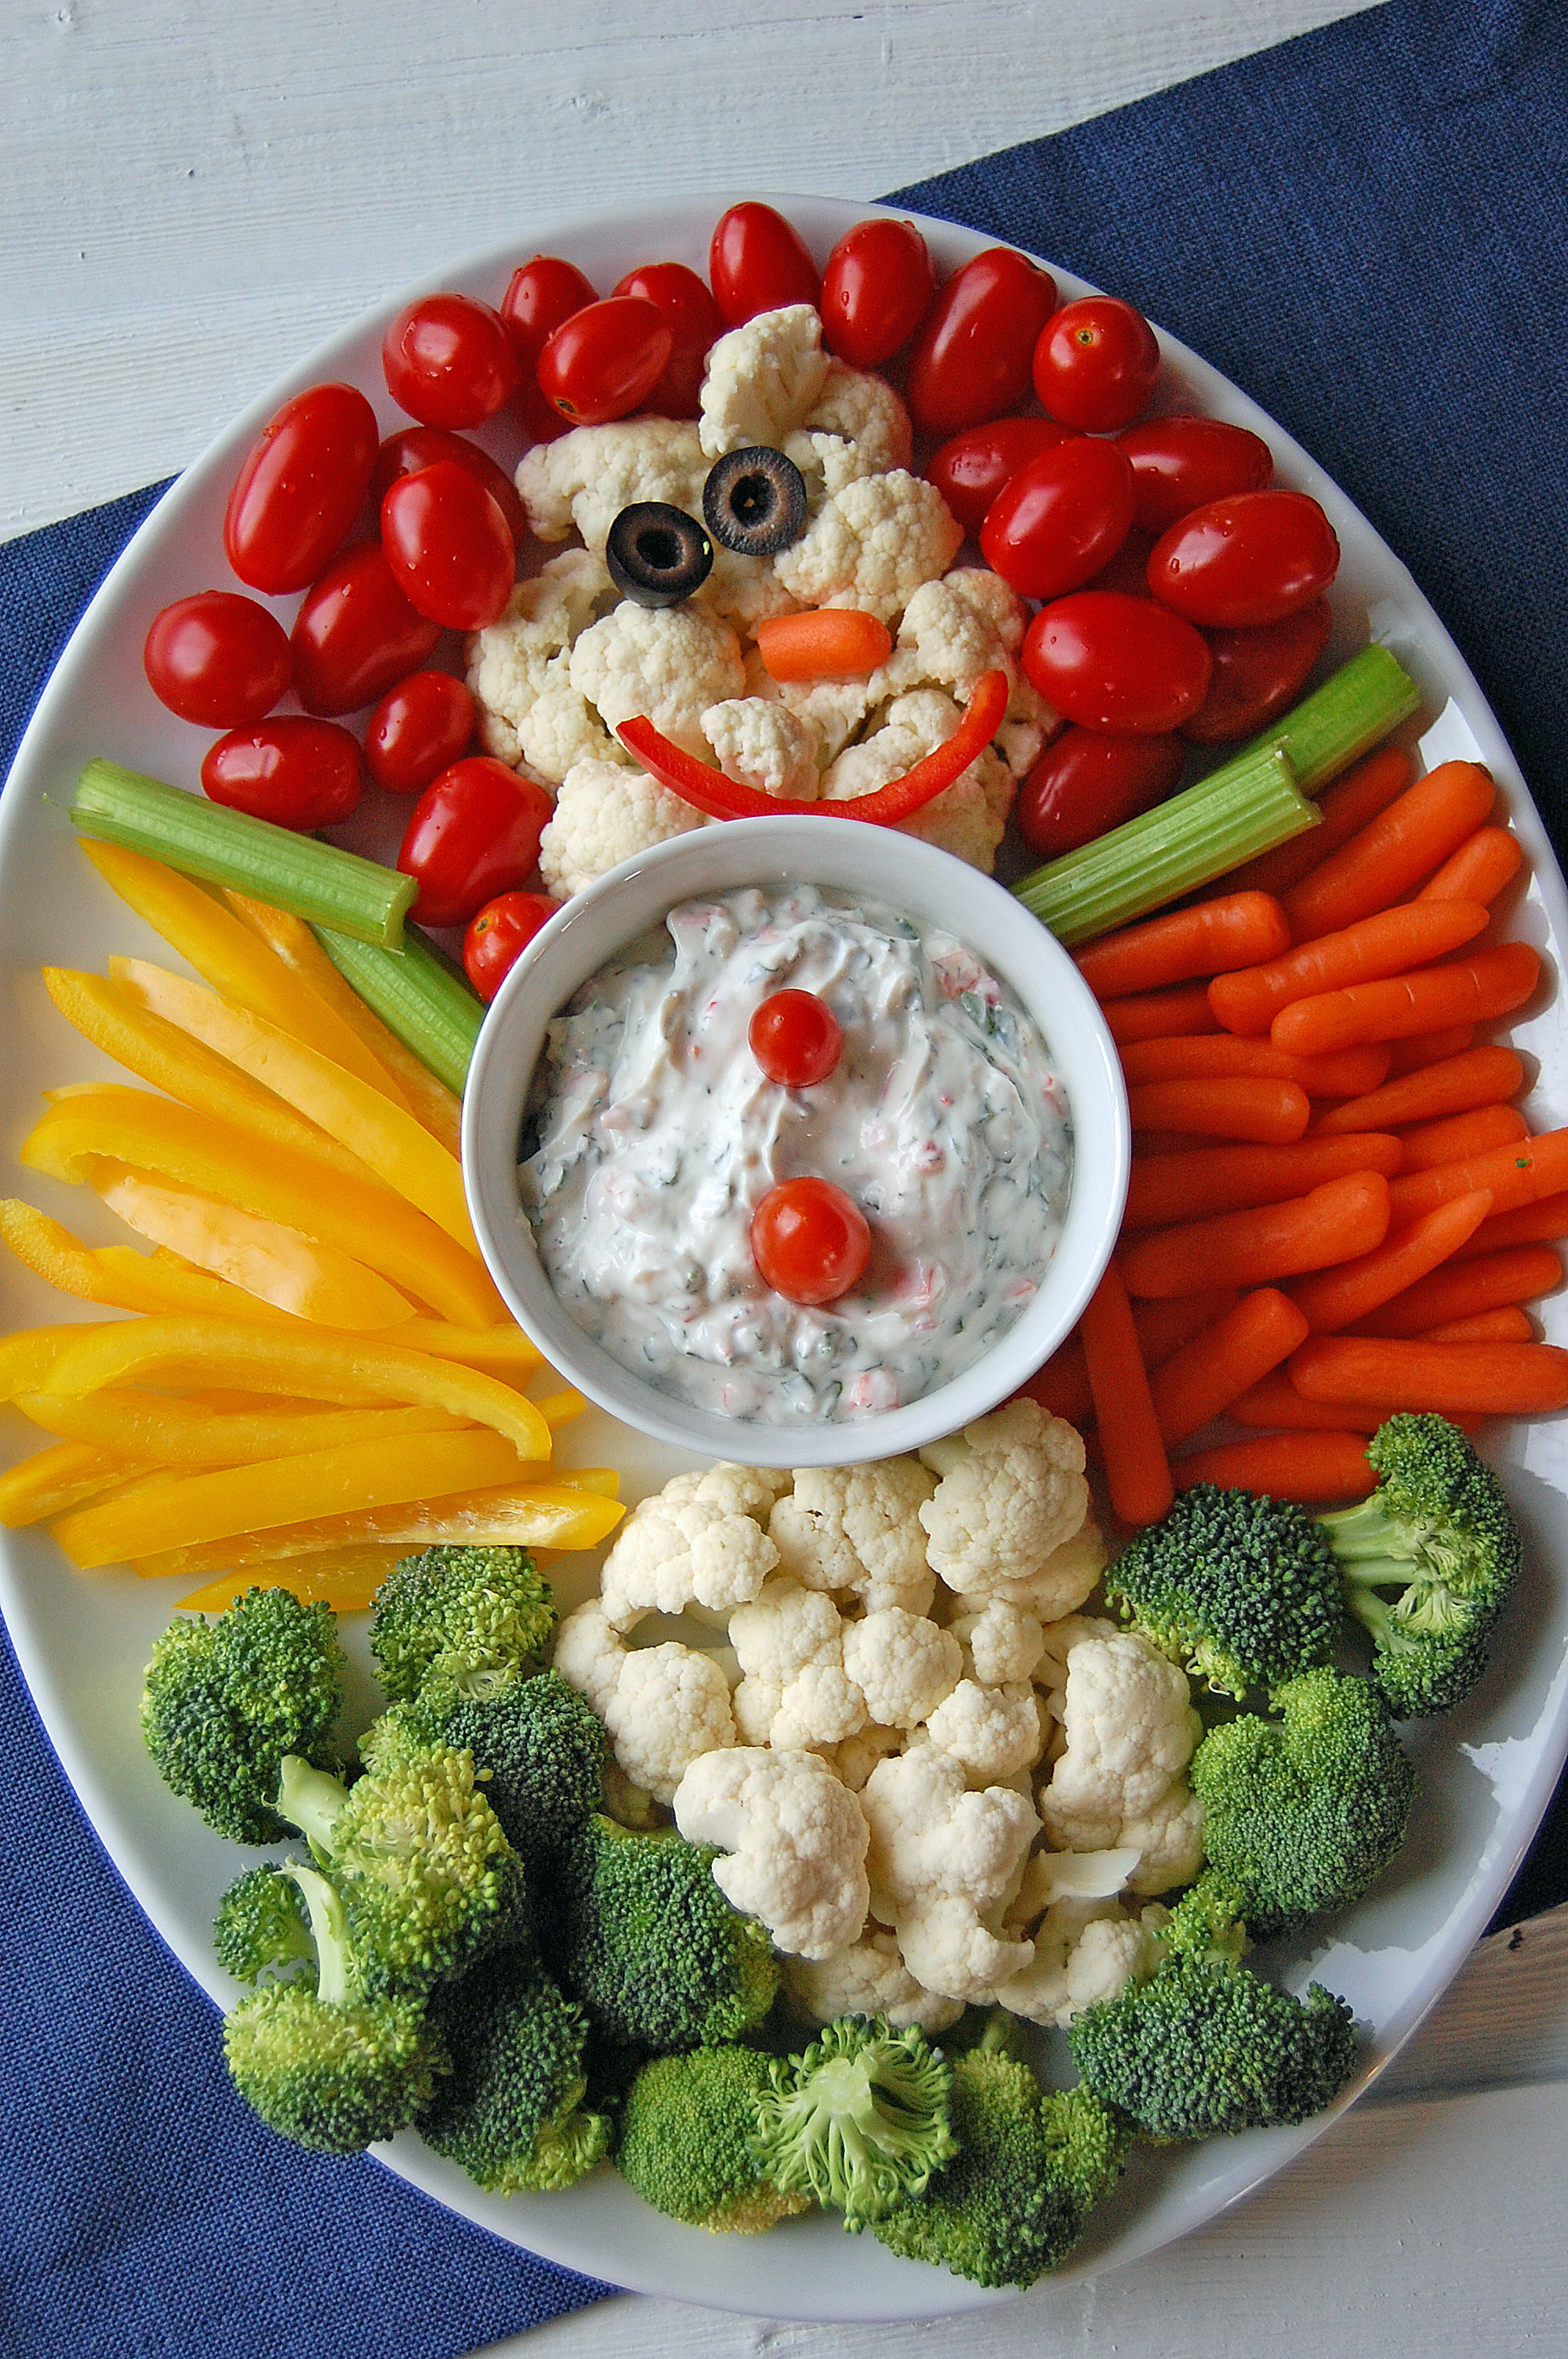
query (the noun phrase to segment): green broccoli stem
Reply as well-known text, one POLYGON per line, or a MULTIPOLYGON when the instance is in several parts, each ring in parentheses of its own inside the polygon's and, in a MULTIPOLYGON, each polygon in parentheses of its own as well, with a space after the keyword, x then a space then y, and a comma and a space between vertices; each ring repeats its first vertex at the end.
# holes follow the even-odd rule
POLYGON ((330 1773, 318 1769, 298 1755, 287 1755, 281 1763, 276 1807, 279 1814, 306 1836, 313 1855, 321 1865, 330 1866, 333 1859, 335 1821, 348 1796, 345 1783, 330 1773))
POLYGON ((298 1863, 289 1863, 286 1871, 298 1886, 307 1906, 317 1960, 317 1996, 324 2005, 348 2005, 357 1995, 351 1972, 348 1928, 342 1902, 333 1885, 315 1870, 298 1863))

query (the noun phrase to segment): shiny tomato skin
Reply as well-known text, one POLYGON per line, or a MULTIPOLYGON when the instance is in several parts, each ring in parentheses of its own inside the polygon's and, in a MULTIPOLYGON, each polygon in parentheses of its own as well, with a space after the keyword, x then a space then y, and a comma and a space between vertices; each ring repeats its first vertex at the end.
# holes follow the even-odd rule
POLYGON ((725 327, 736 327, 761 312, 800 303, 819 306, 821 288, 819 275, 807 245, 791 223, 773 207, 755 201, 746 201, 730 208, 716 223, 709 247, 709 283, 725 327))
POLYGON ((417 879, 419 889, 413 913, 422 924, 434 926, 466 925, 485 903, 524 884, 536 864, 540 837, 554 808, 544 788, 490 756, 473 755, 447 768, 424 789, 412 812, 397 858, 396 867, 417 879))
POLYGON ((766 1192, 754 1212, 750 1229, 752 1257, 763 1282, 786 1299, 808 1306, 829 1302, 849 1291, 864 1274, 871 1256, 871 1236, 863 1214, 849 1196, 829 1180, 803 1176, 779 1183, 766 1192))
POLYGON ((987 514, 979 537, 985 561, 1023 597, 1051 599, 1085 584, 1113 558, 1133 522, 1131 467, 1113 441, 1076 436, 1042 453, 1011 476, 987 514))
POLYGON ((1040 756, 1021 788, 1013 814, 1029 850, 1042 861, 1055 859, 1162 802, 1173 788, 1184 767, 1184 749, 1182 738, 1173 735, 1115 736, 1072 724, 1040 756))
POLYGON ((293 659, 285 630, 274 615, 255 601, 235 592, 209 591, 177 601, 156 614, 144 645, 144 666, 150 687, 162 703, 179 717, 208 728, 231 730, 259 721, 289 688, 293 659))
POLYGON ((499 310, 518 356, 522 375, 515 398, 516 412, 531 441, 551 441, 569 429, 569 424, 539 390, 535 372, 538 356, 550 334, 575 312, 598 300, 596 288, 581 271, 561 257, 536 255, 514 271, 499 310))
POLYGON ((415 796, 466 753, 474 734, 475 706, 467 686, 449 673, 420 669, 399 682, 380 700, 367 724, 364 753, 369 776, 387 792, 415 796))
POLYGON ((1083 586, 1098 590, 1113 590, 1152 603, 1152 595, 1147 582, 1147 563, 1154 544, 1154 536, 1143 531, 1134 523, 1110 560, 1083 586))
POLYGON ((673 418, 697 419, 708 353, 725 325, 707 284, 693 271, 678 262, 644 265, 624 275, 611 290, 614 296, 636 296, 654 303, 663 315, 673 337, 670 360, 644 400, 643 408, 653 414, 673 418))
POLYGON ((545 895, 515 890, 503 893, 485 904, 468 923, 463 940, 463 964, 470 983, 480 997, 489 1004, 523 950, 563 905, 545 895))
POLYGON ((354 546, 333 562, 311 587, 297 611, 291 635, 295 692, 306 712, 334 717, 374 702, 401 679, 424 665, 440 636, 440 625, 420 614, 400 589, 379 542, 354 546))
POLYGON ((1340 547, 1325 511, 1309 495, 1276 488, 1217 498, 1191 512, 1162 535, 1150 559, 1147 580, 1155 597, 1191 622, 1203 625, 1242 627, 1277 622, 1312 603, 1331 585, 1338 568, 1340 547))
POLYGON ((360 747, 350 732, 328 721, 285 714, 223 736, 210 748, 200 768, 202 786, 210 799, 290 829, 309 831, 330 825, 349 817, 361 800, 364 783, 360 747))
POLYGON ((1198 630, 1153 601, 1111 592, 1083 589, 1042 607, 1029 625, 1021 654, 1025 673, 1043 696, 1069 721, 1110 734, 1162 735, 1180 728, 1201 706, 1213 666, 1208 647, 1198 630))
POLYGON ((415 426, 397 430, 383 441, 369 489, 378 513, 386 491, 394 480, 445 461, 466 469, 493 498, 504 516, 515 544, 520 546, 527 528, 525 509, 510 476, 484 450, 468 439, 438 428, 415 426))
POLYGON ((1254 735, 1295 701, 1329 637, 1333 619, 1326 601, 1320 599, 1277 623, 1243 628, 1214 628, 1206 633, 1214 660, 1210 684, 1202 707, 1183 727, 1183 734, 1192 744, 1223 745, 1254 735))
POLYGON ((915 422, 925 431, 946 438, 1016 410, 1028 392, 1034 345, 1056 305, 1056 286, 1050 275, 1010 247, 983 249, 946 282, 912 349, 907 378, 907 399, 915 422))
POLYGON ((1152 393, 1160 365, 1159 345, 1152 327, 1135 307, 1114 296, 1089 296, 1065 305, 1043 330, 1033 355, 1032 375, 1036 395, 1049 415, 1083 432, 1105 432, 1127 427, 1141 413, 1152 393))
POLYGON ((1071 438, 1070 431, 1051 419, 1030 416, 1001 417, 959 433, 944 443, 926 466, 926 478, 939 490, 955 517, 969 533, 978 533, 988 511, 1015 473, 1040 456, 1071 438))
POLYGON ((1228 494, 1266 489, 1272 479, 1272 456, 1266 442, 1248 429, 1214 418, 1175 415, 1147 419, 1126 429, 1117 439, 1133 467, 1135 519, 1141 527, 1158 536, 1198 506, 1228 494))
POLYGON ((823 274, 820 302, 824 342, 829 351, 856 368, 876 368, 897 353, 923 324, 936 297, 935 273, 925 239, 910 221, 873 219, 857 223, 832 249, 823 274))
POLYGON ((375 464, 378 433, 374 412, 364 395, 346 384, 314 386, 287 401, 267 425, 241 468, 226 506, 223 528, 224 551, 236 576, 249 586, 272 596, 306 589, 341 548, 351 527, 375 464))
POLYGON ((597 425, 624 417, 638 409, 661 377, 673 352, 673 335, 659 307, 641 296, 605 298, 574 314, 550 335, 539 356, 535 372, 540 391, 560 414, 575 425, 597 425))
POLYGON ((502 409, 519 382, 520 364, 503 321, 492 307, 462 294, 440 291, 406 306, 388 327, 383 341, 383 368, 389 392, 401 408, 424 424, 452 429, 475 426, 502 409))
POLYGON ((515 551, 510 529, 497 502, 468 469, 440 461, 431 467, 397 478, 384 494, 381 512, 382 544, 394 574, 407 598, 421 614, 449 628, 474 631, 496 620, 507 603, 515 577, 515 551))
POLYGON ((748 1027, 748 1043, 765 1077, 782 1086, 797 1089, 816 1085, 827 1079, 837 1066, 842 1049, 842 1030, 827 1004, 816 994, 799 989, 784 989, 773 993, 759 1004, 748 1027))

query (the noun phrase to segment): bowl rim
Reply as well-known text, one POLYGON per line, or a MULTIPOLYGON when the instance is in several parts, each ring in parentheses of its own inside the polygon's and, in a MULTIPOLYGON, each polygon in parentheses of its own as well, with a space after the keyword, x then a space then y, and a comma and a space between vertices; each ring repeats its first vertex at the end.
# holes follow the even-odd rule
POLYGON ((471 1221, 488 1267, 513 1313, 561 1375, 616 1418, 654 1439, 716 1459, 734 1458, 774 1467, 843 1465, 905 1453, 968 1425, 1016 1392, 1072 1330, 1110 1257, 1126 1197, 1131 1135, 1119 1060, 1100 1009, 1067 952, 1011 893, 979 870, 914 836, 834 818, 782 814, 702 827, 627 859, 568 900, 520 955, 491 1006, 475 1047, 464 1102, 461 1152, 471 1221), (1073 1114, 1074 1168, 1064 1229, 1045 1280, 1008 1332, 958 1375, 902 1407, 830 1423, 795 1426, 725 1417, 676 1398, 623 1367, 569 1318, 545 1274, 517 1199, 514 1141, 547 1022, 584 982, 676 903, 696 894, 804 882, 857 893, 947 928, 979 954, 1039 1022, 1065 1080, 1073 1114))

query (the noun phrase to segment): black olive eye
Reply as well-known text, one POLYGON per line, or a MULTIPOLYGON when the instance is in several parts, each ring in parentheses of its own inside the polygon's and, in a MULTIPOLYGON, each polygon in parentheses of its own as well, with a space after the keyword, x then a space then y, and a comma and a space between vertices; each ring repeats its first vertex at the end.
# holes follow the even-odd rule
POLYGON ((750 556, 770 556, 792 545, 805 531, 807 506, 806 486, 799 470, 785 454, 775 449, 759 446, 733 451, 719 460, 707 476, 703 495, 704 516, 714 538, 729 549, 750 556))
POLYGON ((708 534, 692 516, 669 503, 645 502, 630 505, 617 514, 606 540, 605 560, 612 580, 624 597, 647 608, 666 608, 688 597, 699 588, 711 570, 715 554, 708 534))

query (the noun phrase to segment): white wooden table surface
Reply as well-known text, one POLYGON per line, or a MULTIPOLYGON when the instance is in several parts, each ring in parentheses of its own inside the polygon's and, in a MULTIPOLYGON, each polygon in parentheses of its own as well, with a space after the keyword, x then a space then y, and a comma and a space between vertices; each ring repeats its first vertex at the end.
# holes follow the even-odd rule
MULTIPOLYGON (((524 222, 706 189, 806 190, 864 197, 1058 128, 1351 12, 1345 0, 734 0, 719 13, 686 0, 645 9, 604 0, 272 0, 265 9, 217 0, 200 12, 168 0, 0 0, 0 538, 178 472, 283 365, 374 298, 524 222)), ((1015 2358, 1114 2352, 1121 2359, 1262 2359, 1288 2347, 1310 2359, 1496 2359, 1568 2353, 1568 2319, 1557 2316, 1568 2241, 1568 1908, 1487 1944, 1379 2087, 1283 2176, 1176 2248, 1085 2285, 1038 2288, 1009 2309, 921 2326, 847 2329, 778 2325, 625 2296, 498 2347, 496 2359, 679 2359, 1015 2358)))

